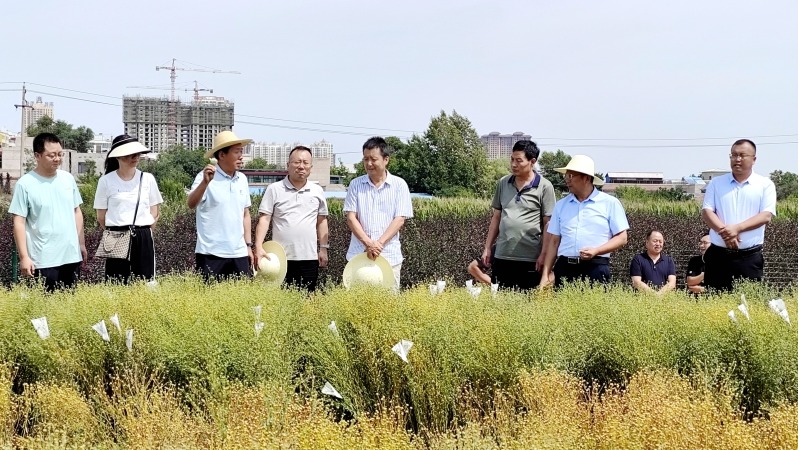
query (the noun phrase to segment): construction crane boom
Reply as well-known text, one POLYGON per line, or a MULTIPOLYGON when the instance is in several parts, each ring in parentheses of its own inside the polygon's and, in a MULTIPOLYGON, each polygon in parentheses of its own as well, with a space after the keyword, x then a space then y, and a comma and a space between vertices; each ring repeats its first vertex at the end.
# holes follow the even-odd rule
MULTIPOLYGON (((173 57, 171 66, 156 66, 156 70, 170 70, 171 89, 169 115, 170 116, 168 138, 169 145, 175 145, 177 136, 176 129, 176 122, 177 110, 175 102, 175 89, 176 71, 188 71, 214 73, 237 74, 242 74, 237 71, 228 71, 216 69, 207 69, 193 68, 175 67, 176 59, 173 57)), ((195 99, 199 98, 197 89, 195 92, 195 99)))

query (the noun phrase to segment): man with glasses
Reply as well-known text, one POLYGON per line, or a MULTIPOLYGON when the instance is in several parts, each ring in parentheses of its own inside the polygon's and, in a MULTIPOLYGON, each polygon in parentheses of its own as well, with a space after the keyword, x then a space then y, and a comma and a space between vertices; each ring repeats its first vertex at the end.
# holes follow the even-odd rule
POLYGON ((698 294, 705 292, 705 282, 704 284, 705 269, 704 254, 711 244, 709 233, 704 233, 698 244, 699 255, 692 257, 689 261, 687 267, 686 280, 687 288, 691 293, 698 294))
POLYGON ((85 245, 83 216, 79 206, 83 202, 74 178, 70 173, 59 169, 63 155, 62 143, 56 135, 49 133, 41 133, 34 138, 33 149, 36 168, 23 176, 16 183, 9 211, 13 216, 13 233, 20 259, 19 266, 23 276, 41 278, 47 291, 52 292, 58 288, 73 288, 78 280, 81 261, 86 261, 87 253, 85 245))
POLYGON ((753 173, 753 166, 756 161, 756 145, 749 139, 739 139, 732 145, 730 157, 731 173, 714 178, 707 186, 702 207, 702 218, 710 230, 711 245, 705 253, 705 271, 704 280, 707 288, 725 291, 731 291, 734 280, 741 279, 757 281, 762 280, 764 261, 762 251, 765 227, 776 214, 776 190, 773 182, 769 178, 753 173))
POLYGON ((563 174, 570 194, 556 203, 552 218, 547 229, 548 235, 544 252, 542 278, 540 286, 544 287, 550 283, 549 276, 551 271, 555 271, 555 284, 558 289, 569 281, 584 279, 598 283, 609 283, 611 278, 609 266, 610 254, 626 244, 629 225, 623 208, 618 199, 600 191, 593 186, 602 186, 603 181, 594 175, 594 161, 586 155, 574 155, 566 167, 554 169, 563 174))
POLYGON ((287 263, 285 284, 312 292, 316 290, 320 267, 328 267, 328 208, 323 190, 318 184, 307 182, 312 168, 312 152, 308 147, 298 146, 290 150, 289 159, 287 164, 288 174, 282 181, 270 184, 265 191, 259 207, 259 216, 255 238, 256 262, 267 255, 262 246, 269 228, 272 223, 272 239, 282 245, 286 253, 287 263))
POLYGON ((543 245, 543 233, 552 215, 555 202, 555 195, 552 183, 533 170, 540 152, 535 142, 528 140, 520 140, 513 145, 511 156, 511 174, 501 178, 498 182, 492 204, 492 214, 482 256, 482 262, 485 267, 492 267, 492 273, 500 287, 522 290, 532 289, 539 285, 541 274, 541 252, 543 245), (492 246, 495 246, 494 258, 492 258, 492 246))

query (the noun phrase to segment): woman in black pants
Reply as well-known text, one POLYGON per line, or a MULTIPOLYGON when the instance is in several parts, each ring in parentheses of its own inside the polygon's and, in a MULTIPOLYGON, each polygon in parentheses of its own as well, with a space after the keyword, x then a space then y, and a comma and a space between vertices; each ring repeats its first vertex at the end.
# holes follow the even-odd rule
POLYGON ((159 206, 163 201, 156 182, 152 174, 136 170, 141 154, 151 152, 134 138, 126 134, 115 137, 105 161, 105 173, 99 180, 94 201, 98 221, 101 228, 115 231, 132 230, 130 259, 107 258, 105 268, 105 280, 127 284, 132 276, 149 281, 155 279, 155 256, 152 229, 159 218, 159 206))

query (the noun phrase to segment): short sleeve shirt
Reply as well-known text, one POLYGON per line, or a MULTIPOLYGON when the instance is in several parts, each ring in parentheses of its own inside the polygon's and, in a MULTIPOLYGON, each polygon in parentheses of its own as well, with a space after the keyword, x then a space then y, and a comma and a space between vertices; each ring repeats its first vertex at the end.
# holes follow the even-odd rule
POLYGON ((328 216, 328 208, 323 189, 318 184, 307 182, 305 186, 299 189, 295 188, 288 179, 284 177, 282 181, 270 184, 266 189, 259 207, 259 213, 270 215, 272 226, 272 238, 283 246, 288 260, 314 260, 318 259, 317 250, 317 226, 318 216, 328 216))
MULTIPOLYGON (((215 256, 223 258, 233 258, 246 257, 248 252, 244 236, 244 209, 251 207, 251 200, 248 183, 245 175, 237 171, 232 178, 217 167, 214 177, 207 187, 205 192, 196 209, 197 242, 195 249, 196 253, 215 256)), ((200 184, 203 178, 203 171, 196 176, 190 191, 194 191, 200 184)))
POLYGON ((552 215, 555 204, 555 195, 552 183, 536 173, 534 178, 529 184, 518 190, 515 183, 515 178, 512 174, 505 176, 499 180, 492 203, 492 208, 500 212, 499 232, 496 243, 496 258, 518 261, 536 261, 541 252, 543 219, 552 215))
POLYGON ((25 218, 25 229, 27 249, 36 269, 51 268, 82 261, 75 217, 75 209, 83 202, 73 175, 65 171, 58 170, 55 176, 50 178, 40 176, 35 172, 29 172, 20 178, 15 186, 11 203, 9 213, 25 218))
POLYGON ((105 226, 125 226, 133 224, 139 226, 149 226, 156 222, 150 211, 150 207, 163 203, 163 199, 159 190, 155 179, 152 174, 136 170, 134 177, 130 180, 122 180, 116 171, 103 175, 98 182, 94 200, 94 209, 106 209, 105 226), (141 196, 138 192, 141 179, 141 196), (136 206, 137 199, 139 199, 139 206, 137 211, 136 206), (135 224, 133 221, 134 212, 136 212, 135 224))
MULTIPOLYGON (((686 275, 687 277, 692 276, 692 277, 697 276, 704 272, 704 265, 703 256, 698 255, 691 258, 688 263, 686 275)), ((699 284, 704 286, 704 281, 699 284)))
POLYGON ((670 275, 676 275, 676 269, 673 259, 668 255, 662 253, 659 259, 654 263, 647 253, 647 252, 636 254, 630 263, 630 277, 638 276, 641 277, 642 281, 656 288, 660 288, 666 284, 670 275))
MULTIPOLYGON (((630 228, 622 205, 618 199, 595 189, 583 203, 578 201, 574 194, 570 194, 557 202, 547 230, 550 233, 561 237, 558 249, 557 256, 578 257, 581 248, 593 248, 604 244, 615 235, 630 228)), ((597 255, 608 257, 610 254, 597 255)))
MULTIPOLYGON (((761 212, 770 212, 774 217, 776 214, 776 190, 774 184, 769 178, 753 173, 742 183, 737 182, 731 173, 713 178, 708 185, 704 196, 702 208, 712 210, 725 225, 739 223, 761 212)), ((755 229, 739 233, 739 249, 745 249, 764 243, 765 224, 755 229)), ((713 228, 709 233, 712 244, 721 247, 726 247, 725 242, 713 228)))
MULTIPOLYGON (((348 187, 343 210, 345 213, 354 212, 365 233, 372 239, 378 239, 385 232, 392 220, 396 217, 413 218, 413 211, 409 188, 402 178, 387 173, 387 178, 381 186, 377 187, 369 180, 369 176, 365 175, 355 178, 348 187)), ((385 244, 382 254, 392 266, 403 263, 399 232, 385 244)), ((348 261, 357 255, 365 251, 365 246, 352 234, 346 258, 348 261)))

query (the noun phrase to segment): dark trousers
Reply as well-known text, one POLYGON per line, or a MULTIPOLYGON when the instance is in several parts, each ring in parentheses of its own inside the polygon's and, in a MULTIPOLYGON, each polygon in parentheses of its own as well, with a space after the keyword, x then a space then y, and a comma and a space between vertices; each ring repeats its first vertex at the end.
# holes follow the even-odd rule
POLYGON ((517 261, 497 258, 495 257, 492 263, 492 273, 496 283, 503 289, 528 290, 536 288, 539 284, 542 275, 536 271, 536 261, 517 261))
POLYGON ((292 286, 310 292, 314 292, 317 286, 319 270, 319 261, 316 259, 312 260, 291 260, 287 261, 287 271, 284 283, 288 286, 292 286))
POLYGON ((584 260, 577 258, 567 258, 563 256, 558 256, 554 269, 555 279, 555 288, 561 288, 565 283, 584 279, 594 283, 608 284, 611 279, 609 264, 609 258, 603 257, 596 257, 591 260, 584 260))
POLYGON ((706 251, 704 255, 705 267, 704 281, 707 288, 723 291, 731 291, 735 280, 741 280, 762 281, 764 261, 761 245, 741 250, 732 250, 712 244, 706 251))
POLYGON ((208 283, 212 278, 217 281, 221 281, 227 278, 252 278, 253 274, 249 257, 229 258, 224 258, 213 255, 201 254, 196 253, 196 270, 202 274, 204 281, 208 283))
MULTIPOLYGON (((150 227, 135 227, 135 233, 131 239, 130 260, 124 259, 110 258, 106 259, 105 268, 105 280, 112 282, 126 284, 130 282, 131 277, 147 280, 151 280, 155 278, 155 257, 154 244, 150 227)), ((116 227, 108 227, 112 230, 116 227)))
POLYGON ((58 289, 71 289, 75 287, 79 279, 80 271, 80 262, 76 262, 54 267, 39 269, 34 269, 34 279, 43 281, 46 292, 51 293, 58 289))

